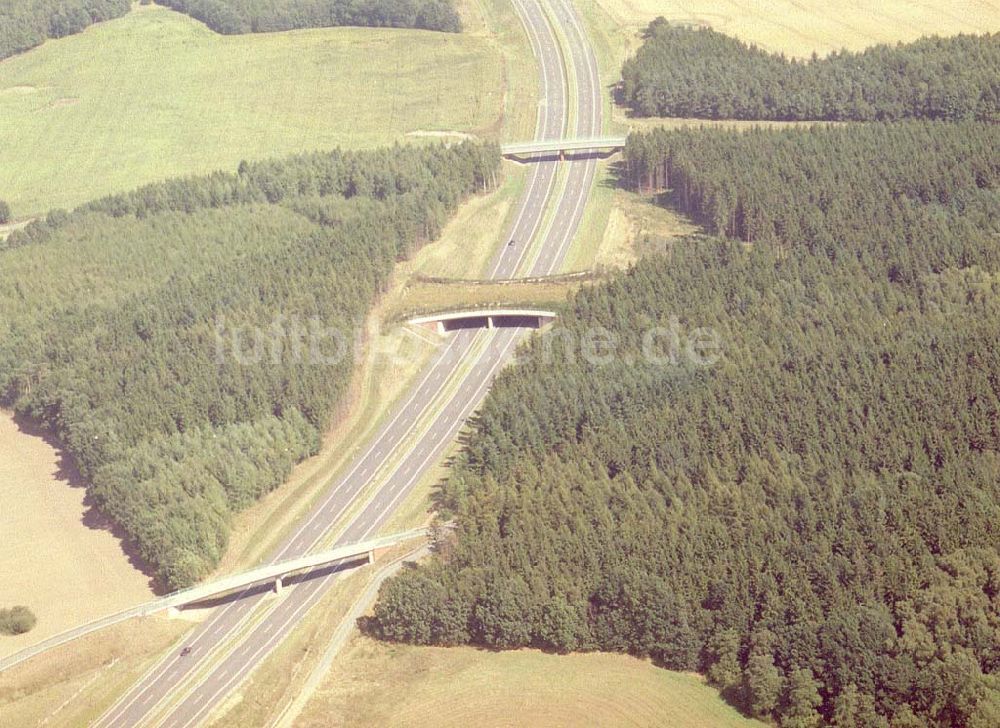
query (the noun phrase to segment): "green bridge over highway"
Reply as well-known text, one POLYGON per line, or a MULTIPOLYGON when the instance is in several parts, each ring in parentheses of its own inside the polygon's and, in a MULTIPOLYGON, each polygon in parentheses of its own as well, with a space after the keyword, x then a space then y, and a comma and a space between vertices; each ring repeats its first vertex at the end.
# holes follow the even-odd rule
POLYGON ((562 159, 566 153, 573 152, 604 151, 615 152, 624 149, 626 142, 626 136, 606 136, 589 138, 573 138, 554 140, 542 140, 514 143, 501 145, 501 152, 504 157, 519 157, 543 154, 559 154, 562 159))

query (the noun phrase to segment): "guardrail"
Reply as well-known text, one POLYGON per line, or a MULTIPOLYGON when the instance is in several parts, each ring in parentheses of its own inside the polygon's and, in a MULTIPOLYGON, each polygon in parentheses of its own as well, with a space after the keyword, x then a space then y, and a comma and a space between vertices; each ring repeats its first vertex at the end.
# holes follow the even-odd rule
POLYGON ((542 140, 501 145, 501 156, 513 156, 549 152, 560 152, 583 151, 605 149, 624 149, 627 137, 596 137, 592 138, 562 139, 558 140, 542 140))
POLYGON ((32 657, 88 634, 132 618, 148 616, 166 609, 196 602, 240 588, 271 580, 300 571, 318 567, 407 541, 428 536, 431 530, 427 528, 421 528, 342 546, 328 550, 267 565, 211 582, 184 589, 101 618, 53 636, 0 660, 0 673, 32 657))

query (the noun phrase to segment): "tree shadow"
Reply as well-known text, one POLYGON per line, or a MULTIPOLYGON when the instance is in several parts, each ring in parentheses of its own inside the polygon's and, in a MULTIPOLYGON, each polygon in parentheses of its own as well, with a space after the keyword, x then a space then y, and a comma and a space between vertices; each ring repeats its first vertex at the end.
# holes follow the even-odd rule
POLYGON ((156 575, 152 567, 141 557, 138 546, 128 535, 123 528, 99 510, 92 495, 88 489, 88 483, 81 473, 74 457, 57 437, 40 421, 23 414, 15 414, 13 420, 19 432, 26 435, 39 438, 56 452, 56 470, 50 475, 62 483, 66 483, 72 488, 81 488, 87 490, 83 500, 85 510, 81 519, 81 524, 92 530, 107 531, 118 541, 121 551, 132 567, 147 577, 149 587, 156 595, 166 593, 166 587, 156 575))
POLYGON ((567 152, 563 154, 557 153, 537 153, 513 154, 507 155, 508 159, 520 164, 527 165, 550 162, 561 162, 584 161, 592 159, 599 160, 607 159, 617 154, 618 150, 584 150, 567 152))
POLYGON ((624 160, 618 159, 609 166, 609 170, 611 174, 601 179, 596 184, 603 189, 624 190, 631 190, 627 183, 626 172, 626 165, 624 160))

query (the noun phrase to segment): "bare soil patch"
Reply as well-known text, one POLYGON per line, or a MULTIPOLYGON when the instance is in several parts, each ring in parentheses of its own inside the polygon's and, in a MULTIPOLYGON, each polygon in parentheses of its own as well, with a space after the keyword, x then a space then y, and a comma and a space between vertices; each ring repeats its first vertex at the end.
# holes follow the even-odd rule
POLYGON ((24 95, 34 93, 38 90, 35 86, 25 85, 16 85, 0 89, 0 95, 8 94, 11 95, 24 95))
POLYGON ((444 138, 442 139, 453 138, 463 140, 472 140, 477 139, 475 135, 469 133, 458 131, 414 130, 416 131, 407 132, 406 136, 413 137, 444 138))

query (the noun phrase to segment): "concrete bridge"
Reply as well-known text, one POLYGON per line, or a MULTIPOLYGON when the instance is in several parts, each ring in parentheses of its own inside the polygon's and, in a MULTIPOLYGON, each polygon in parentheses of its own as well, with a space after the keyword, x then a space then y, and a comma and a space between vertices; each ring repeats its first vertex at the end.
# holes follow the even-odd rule
POLYGON ((281 592, 284 579, 297 573, 346 561, 372 561, 375 552, 409 541, 429 537, 430 529, 421 528, 337 547, 328 550, 269 564, 241 573, 172 593, 160 598, 96 620, 56 635, 0 660, 0 672, 36 655, 85 635, 131 618, 142 617, 168 610, 175 612, 180 607, 260 584, 269 584, 277 594, 281 592))
POLYGON ((281 594, 284 579, 294 574, 339 562, 364 558, 368 564, 374 560, 374 552, 406 541, 427 537, 428 529, 420 528, 405 532, 336 547, 331 549, 261 566, 254 569, 173 593, 159 600, 147 614, 195 603, 233 591, 262 583, 271 583, 276 593, 281 594))
POLYGON ((576 152, 606 151, 613 152, 624 149, 626 142, 626 137, 597 137, 593 138, 577 138, 523 142, 501 145, 501 152, 503 157, 514 158, 547 154, 558 154, 560 159, 564 159, 567 153, 576 152))
POLYGON ((440 334, 460 329, 477 328, 519 327, 526 328, 539 328, 546 323, 556 318, 557 314, 551 311, 528 309, 512 309, 499 308, 448 312, 414 318, 407 323, 428 327, 440 334))

